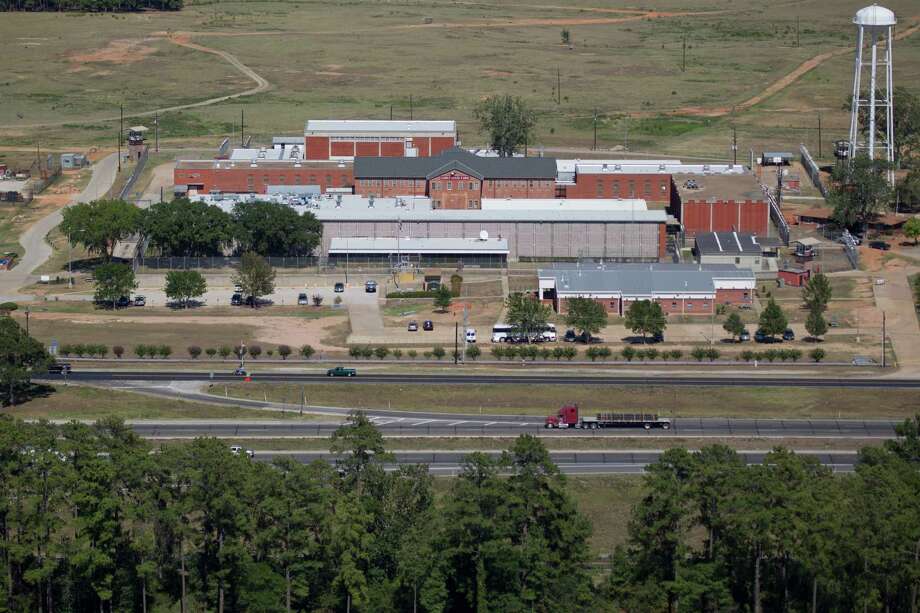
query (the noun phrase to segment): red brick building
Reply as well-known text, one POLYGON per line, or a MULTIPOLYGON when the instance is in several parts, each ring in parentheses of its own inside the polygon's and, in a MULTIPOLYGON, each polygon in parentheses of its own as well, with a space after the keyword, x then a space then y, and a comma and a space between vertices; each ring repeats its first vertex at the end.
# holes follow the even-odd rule
POLYGON ((749 174, 705 175, 673 175, 676 188, 672 193, 671 211, 680 221, 687 236, 692 237, 701 232, 743 232, 767 237, 769 226, 769 207, 761 188, 754 176, 749 174))
POLYGON ((455 147, 430 158, 357 157, 354 166, 355 192, 360 195, 380 197, 415 196, 430 196, 434 208, 455 209, 480 209, 482 198, 553 198, 555 193, 556 164, 553 158, 515 157, 509 158, 481 157, 455 147))
POLYGON ((558 175, 557 196, 566 198, 643 199, 650 203, 669 204, 671 200, 671 190, 672 184, 670 167, 681 162, 675 160, 656 162, 585 160, 559 160, 557 167, 558 175))
POLYGON ((695 315, 710 315, 715 311, 716 305, 752 305, 756 281, 752 271, 727 265, 664 264, 614 264, 603 269, 557 268, 540 270, 538 274, 540 298, 561 313, 565 313, 567 300, 574 297, 591 298, 603 305, 609 313, 620 316, 624 315, 634 301, 651 300, 659 303, 666 314, 695 315))
POLYGON ((305 130, 305 159, 310 160, 341 160, 350 161, 357 157, 367 156, 376 157, 431 157, 458 145, 455 121, 388 121, 366 120, 308 120, 305 130))
POLYGON ((265 194, 269 186, 317 186, 322 193, 332 188, 351 190, 354 184, 352 165, 338 162, 309 162, 297 160, 250 160, 246 161, 224 160, 179 160, 174 171, 174 185, 204 193, 250 193, 265 194))

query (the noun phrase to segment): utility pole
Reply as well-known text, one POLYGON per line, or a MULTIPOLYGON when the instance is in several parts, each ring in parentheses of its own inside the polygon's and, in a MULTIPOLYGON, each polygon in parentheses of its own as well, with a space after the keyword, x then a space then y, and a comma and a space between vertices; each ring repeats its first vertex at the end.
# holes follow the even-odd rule
POLYGON ((409 105, 410 117, 410 121, 413 120, 413 97, 411 93, 409 96, 409 105))
POLYGON ((593 145, 592 150, 597 150, 597 121, 598 119, 597 110, 595 107, 594 111, 593 122, 593 145))
POLYGON ((737 151, 738 147, 737 145, 736 130, 735 126, 732 126, 732 145, 733 165, 737 165, 737 151))
POLYGON ((121 172, 121 146, 123 131, 124 131, 123 124, 123 103, 120 106, 120 125, 118 137, 118 171, 121 172))
POLYGON ((454 364, 457 365, 459 358, 458 336, 459 330, 459 322, 455 322, 455 339, 454 360, 454 364))
POLYGON ((796 19, 796 41, 795 46, 798 48, 800 45, 800 34, 799 21, 799 17, 797 14, 796 19))
POLYGON ((820 159, 822 156, 822 118, 819 110, 817 118, 818 126, 818 158, 820 159))
POLYGON ((155 113, 155 122, 154 120, 155 128, 155 152, 158 153, 159 149, 158 126, 158 113, 155 113))
POLYGON ((686 60, 687 40, 686 33, 684 33, 682 39, 682 54, 681 71, 684 72, 686 71, 686 60))
POLYGON ((556 88, 557 98, 557 105, 561 104, 561 79, 560 70, 557 65, 557 84, 556 88))
POLYGON ((626 115, 625 120, 625 131, 624 148, 627 152, 629 149, 629 117, 630 116, 626 115))
MULTIPOLYGON (((886 315, 884 311, 882 313, 882 367, 885 368, 887 364, 886 361, 886 315)), ((28 309, 26 310, 27 316, 27 324, 28 322, 28 309)), ((28 333, 28 326, 27 331, 28 333)))
POLYGON ((393 106, 394 105, 390 104, 389 111, 389 118, 391 122, 393 119, 393 106))
POLYGON ((245 143, 244 130, 244 110, 245 109, 241 108, 241 147, 243 147, 245 143))

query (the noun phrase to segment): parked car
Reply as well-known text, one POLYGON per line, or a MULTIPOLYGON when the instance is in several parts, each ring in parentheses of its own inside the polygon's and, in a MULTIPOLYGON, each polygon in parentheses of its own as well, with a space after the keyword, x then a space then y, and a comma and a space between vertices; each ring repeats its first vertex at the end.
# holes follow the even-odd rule
POLYGON ((782 338, 785 341, 793 341, 795 340, 795 336, 794 332, 791 328, 787 328, 783 333, 782 338))
POLYGON ((751 340, 751 336, 749 332, 745 329, 740 333, 739 338, 739 342, 747 342, 751 340))
POLYGON ((426 331, 433 331, 434 327, 433 321, 429 320, 425 320, 423 323, 423 330, 426 331))
POLYGON ((886 251, 890 250, 891 246, 888 242, 882 241, 876 240, 878 241, 871 241, 868 246, 873 249, 879 250, 886 251))
POLYGON ((122 296, 117 300, 116 305, 118 308, 122 308, 127 307, 131 305, 131 300, 126 296, 122 296))
POLYGON ((231 305, 236 306, 241 306, 243 302, 242 295, 239 293, 234 293, 231 298, 231 305))
POLYGON ((309 305, 309 298, 307 294, 305 293, 300 293, 299 292, 297 301, 298 305, 309 305))
POLYGON ((418 325, 417 321, 412 320, 408 324, 407 330, 411 332, 414 332, 418 331, 418 325))
POLYGON ((762 330, 758 329, 755 333, 754 340, 758 343, 768 343, 766 344, 781 342, 780 340, 772 336, 765 334, 762 330))
POLYGON ((565 333, 563 339, 564 342, 576 342, 577 336, 574 330, 568 329, 565 333))
POLYGON ((336 282, 334 286, 334 292, 337 293, 342 293, 345 291, 345 287, 344 283, 340 282, 336 282))
POLYGON ((587 333, 583 333, 576 336, 576 342, 587 344, 598 344, 603 342, 602 338, 591 335, 587 333))
POLYGON ((855 356, 852 361, 852 365, 857 366, 876 366, 877 362, 873 358, 865 356, 855 356))
POLYGON ((327 370, 326 375, 331 377, 344 376, 351 377, 356 376, 356 369, 339 366, 327 370))
POLYGON ((372 280, 368 280, 365 284, 365 289, 366 293, 377 293, 377 282, 372 280))
POLYGON ((254 451, 250 449, 246 449, 239 445, 232 445, 230 448, 231 453, 234 455, 239 455, 243 454, 250 458, 254 458, 254 451))
POLYGON ((664 337, 662 332, 659 332, 654 334, 652 338, 651 337, 650 342, 655 343, 660 343, 664 341, 664 337))
POLYGON ((62 362, 56 362, 49 365, 47 370, 48 374, 65 374, 71 372, 72 368, 70 363, 62 362))
POLYGON ((476 343, 477 339, 476 330, 473 328, 467 328, 465 332, 466 342, 471 343, 476 343))
POLYGON ((134 301, 134 306, 137 306, 142 307, 146 305, 146 297, 141 295, 137 296, 135 296, 134 301))

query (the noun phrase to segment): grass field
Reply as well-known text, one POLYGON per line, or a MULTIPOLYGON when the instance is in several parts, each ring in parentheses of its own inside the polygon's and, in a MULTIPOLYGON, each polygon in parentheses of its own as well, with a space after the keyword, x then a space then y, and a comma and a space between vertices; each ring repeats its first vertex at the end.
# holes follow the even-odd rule
MULTIPOLYGON (((917 394, 910 390, 885 390, 883 402, 879 402, 879 392, 874 390, 743 387, 721 387, 687 388, 662 385, 617 387, 611 386, 490 385, 486 386, 455 385, 322 384, 304 386, 308 405, 385 409, 384 408, 462 413, 548 415, 566 403, 575 402, 587 410, 653 411, 670 416, 705 416, 781 418, 856 417, 871 415, 878 418, 911 416, 918 412, 917 394)), ((236 397, 283 402, 300 398, 302 386, 253 382, 228 386, 230 394, 236 397)))
MULTIPOLYGON (((567 5, 427 0, 423 3, 305 0, 296 2, 227 2, 193 5, 180 12, 104 15, 7 13, 0 24, 0 47, 9 70, 0 82, 0 136, 7 145, 31 146, 38 134, 45 143, 110 144, 121 102, 128 114, 195 102, 254 87, 254 82, 217 55, 185 46, 190 43, 233 55, 271 84, 267 92, 211 106, 164 113, 160 120, 162 142, 214 143, 234 130, 244 107, 248 133, 261 140, 275 134, 299 134, 306 118, 384 118, 408 118, 411 93, 413 118, 457 118, 467 146, 483 142, 475 130, 472 109, 481 96, 510 92, 525 98, 540 112, 537 147, 589 147, 597 109, 599 148, 608 149, 628 144, 630 151, 719 158, 728 157, 732 125, 737 128, 741 152, 805 143, 816 149, 817 112, 822 112, 826 156, 847 125, 841 106, 850 89, 852 54, 838 54, 803 75, 796 84, 740 112, 731 110, 812 57, 855 45, 851 16, 864 2, 853 0, 832 3, 792 2, 777 10, 766 4, 738 6, 730 1, 650 0, 640 12, 621 12, 612 0, 567 5), (571 46, 561 44, 561 29, 571 31, 571 46), (687 42, 686 69, 682 69, 684 36, 687 42)), ((896 42, 895 82, 916 89, 920 79, 920 34, 896 42)), ((913 0, 889 1, 904 30, 920 17, 913 0)))
POLYGON ((127 419, 259 419, 301 418, 295 415, 276 412, 267 413, 255 410, 173 400, 107 389, 69 385, 47 386, 47 394, 12 407, 3 408, 0 413, 23 419, 63 419, 94 420, 106 417, 116 417, 127 419))

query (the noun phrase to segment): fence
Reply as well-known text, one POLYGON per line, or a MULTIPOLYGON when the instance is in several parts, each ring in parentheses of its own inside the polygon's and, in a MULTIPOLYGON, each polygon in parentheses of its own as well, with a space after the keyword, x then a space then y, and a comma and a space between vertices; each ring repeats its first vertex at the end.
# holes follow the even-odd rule
MULTIPOLYGON (((313 269, 316 273, 329 272, 342 273, 372 271, 380 273, 389 273, 393 265, 387 257, 362 256, 350 256, 346 258, 342 256, 327 257, 311 256, 270 256, 266 259, 272 267, 284 269, 313 269)), ((140 268, 150 270, 196 269, 209 270, 240 267, 240 257, 208 256, 155 256, 139 258, 138 264, 140 268)), ((465 269, 505 269, 507 261, 503 256, 438 256, 422 256, 412 264, 424 268, 441 268, 461 271, 465 269)))
POLYGON ((770 217, 777 227, 780 237, 785 245, 789 246, 790 238, 790 230, 779 206, 770 188, 764 185, 761 185, 765 198, 769 205, 770 217))
MULTIPOLYGON (((823 237, 840 245, 840 251, 845 257, 850 267, 855 270, 859 268, 859 255, 857 246, 852 236, 835 225, 824 225, 817 230, 823 237)), ((823 246, 819 253, 819 257, 823 260, 828 260, 825 264, 825 271, 829 272, 837 268, 831 268, 833 259, 832 255, 835 251, 823 246)))
POLYGON ((828 198, 828 193, 827 188, 821 180, 820 177, 820 169, 803 143, 800 147, 801 162, 815 187, 819 190, 823 197, 828 198))
POLYGON ((142 173, 147 162, 149 147, 145 147, 143 152, 138 161, 130 177, 118 195, 118 199, 125 199, 127 195, 131 192, 137 180, 142 173))

